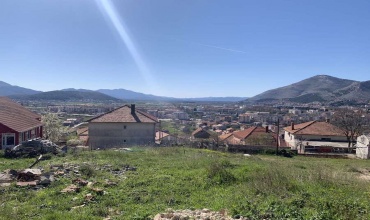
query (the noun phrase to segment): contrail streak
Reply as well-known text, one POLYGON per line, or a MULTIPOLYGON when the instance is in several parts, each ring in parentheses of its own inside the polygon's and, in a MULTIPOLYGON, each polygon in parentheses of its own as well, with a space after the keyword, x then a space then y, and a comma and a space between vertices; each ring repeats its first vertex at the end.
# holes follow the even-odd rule
MULTIPOLYGON (((151 73, 144 60, 140 54, 133 41, 129 34, 128 29, 120 18, 114 7, 114 6, 110 0, 96 0, 97 3, 103 14, 107 15, 107 16, 113 25, 132 57, 136 64, 139 69, 140 73, 148 86, 155 87, 154 84, 155 84, 151 73)), ((155 88, 150 88, 153 89, 155 88)))
POLYGON ((232 49, 220 47, 211 45, 198 43, 193 42, 189 42, 191 43, 207 47, 218 49, 227 51, 239 53, 243 53, 246 54, 247 52, 239 50, 232 49))

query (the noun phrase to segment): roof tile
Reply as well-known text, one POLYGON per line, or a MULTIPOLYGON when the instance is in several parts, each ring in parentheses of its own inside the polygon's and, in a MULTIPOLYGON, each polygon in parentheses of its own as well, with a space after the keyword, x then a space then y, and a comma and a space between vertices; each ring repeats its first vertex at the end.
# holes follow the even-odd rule
POLYGON ((135 110, 135 114, 131 114, 131 107, 127 105, 125 105, 111 111, 91 119, 88 121, 95 123, 102 123, 106 122, 113 123, 120 123, 124 122, 135 123, 154 123, 158 122, 157 118, 141 111, 139 110, 135 110))
POLYGON ((23 132, 31 129, 37 127, 42 126, 42 123, 38 120, 42 117, 41 116, 31 111, 19 104, 14 102, 9 99, 5 97, 0 97, 0 123, 18 132, 23 132))

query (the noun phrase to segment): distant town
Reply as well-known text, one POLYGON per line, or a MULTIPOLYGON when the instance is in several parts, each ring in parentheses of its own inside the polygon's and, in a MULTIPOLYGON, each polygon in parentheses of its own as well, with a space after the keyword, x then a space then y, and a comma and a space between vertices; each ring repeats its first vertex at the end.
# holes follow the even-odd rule
POLYGON ((3 83, 2 90, 27 93, 28 95, 12 94, 2 98, 2 103, 0 123, 2 124, 2 149, 11 148, 33 138, 45 138, 62 145, 74 145, 85 146, 90 149, 100 149, 133 146, 177 146, 181 145, 218 150, 220 149, 235 152, 254 153, 264 151, 272 151, 291 150, 299 154, 309 154, 323 153, 346 156, 357 153, 357 157, 369 158, 369 153, 358 146, 365 144, 364 139, 368 140, 370 129, 370 106, 366 94, 367 90, 366 83, 340 79, 323 75, 319 75, 288 86, 268 91, 251 98, 235 101, 236 97, 228 98, 173 99, 140 94, 142 99, 122 99, 123 94, 139 94, 125 90, 111 91, 104 94, 96 91, 68 89, 59 91, 45 92, 33 91, 3 83), (282 98, 281 97, 296 93, 299 87, 300 93, 299 97, 282 98), (339 97, 352 97, 357 93, 361 93, 357 98, 345 99, 339 97), (19 124, 23 125, 21 129, 17 128, 19 124), (33 118, 30 122, 28 115, 33 118), (277 93, 280 98, 276 98, 277 93))

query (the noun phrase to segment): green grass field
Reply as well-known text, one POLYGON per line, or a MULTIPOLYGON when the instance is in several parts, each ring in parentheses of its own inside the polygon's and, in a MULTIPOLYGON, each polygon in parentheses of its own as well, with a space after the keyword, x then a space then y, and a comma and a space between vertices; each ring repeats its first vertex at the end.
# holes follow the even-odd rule
MULTIPOLYGON (((67 163, 80 165, 81 177, 91 182, 95 182, 94 187, 102 188, 106 193, 102 195, 97 194, 88 187, 83 187, 79 193, 61 193, 60 191, 72 183, 72 178, 60 178, 45 189, 37 190, 13 186, 0 188, 0 219, 102 219, 108 216, 114 219, 151 219, 157 213, 164 212, 167 208, 180 209, 196 209, 207 208, 217 211, 226 209, 231 216, 243 215, 253 219, 370 219, 370 182, 359 178, 365 168, 370 170, 370 161, 361 160, 308 158, 298 156, 291 158, 263 155, 257 155, 246 157, 242 155, 186 148, 133 148, 132 152, 104 151, 85 151, 69 153, 63 157, 56 156, 40 162, 36 167, 41 167, 48 171, 51 165, 67 163), (127 171, 121 176, 100 168, 110 164, 113 170, 120 170, 126 165, 135 166, 137 171, 127 171), (103 183, 107 180, 119 183, 115 186, 107 186, 103 183), (86 201, 85 197, 89 192, 95 198, 91 201, 86 201), (71 208, 82 205, 86 205, 78 208, 71 208)), ((0 157, 0 171, 7 169, 23 169, 28 167, 35 159, 7 159, 0 157)))

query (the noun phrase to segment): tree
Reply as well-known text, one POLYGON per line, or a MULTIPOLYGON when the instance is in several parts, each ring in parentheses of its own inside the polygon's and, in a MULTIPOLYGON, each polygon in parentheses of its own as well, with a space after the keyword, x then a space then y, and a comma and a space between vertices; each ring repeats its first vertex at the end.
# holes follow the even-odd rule
POLYGON ((44 133, 44 138, 49 140, 53 142, 59 142, 62 136, 66 131, 66 128, 62 125, 62 121, 59 118, 57 114, 53 113, 48 113, 44 115, 43 115, 41 120, 44 125, 44 130, 43 135, 44 133))
POLYGON ((335 125, 341 129, 346 137, 348 142, 348 147, 351 147, 351 142, 353 146, 353 144, 358 136, 362 134, 363 133, 365 128, 364 126, 365 124, 364 115, 362 111, 358 110, 340 109, 334 113, 332 120, 334 125, 335 125))

